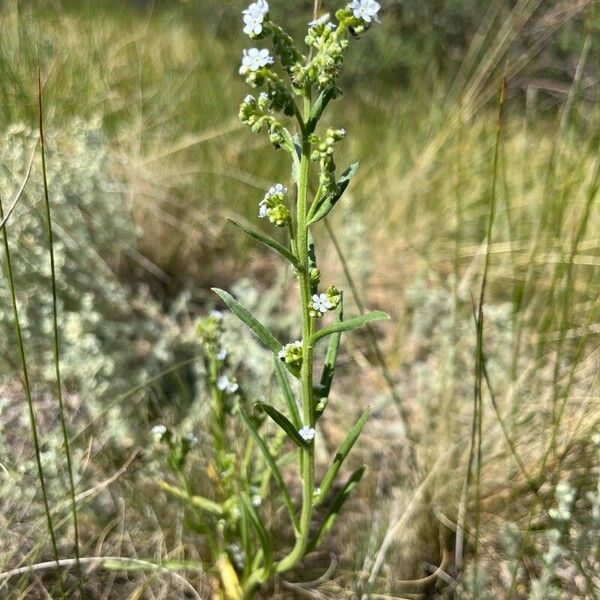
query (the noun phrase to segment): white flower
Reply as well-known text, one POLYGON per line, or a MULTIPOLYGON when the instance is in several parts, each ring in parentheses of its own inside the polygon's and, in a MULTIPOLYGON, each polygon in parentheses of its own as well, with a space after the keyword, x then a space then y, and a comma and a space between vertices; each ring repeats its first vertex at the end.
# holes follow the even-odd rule
POLYGON ((218 379, 216 384, 217 388, 221 391, 225 391, 228 393, 235 393, 239 388, 238 384, 229 380, 229 378, 225 375, 221 375, 218 379))
POLYGON ((375 18, 381 7, 379 3, 375 0, 353 0, 349 6, 352 10, 355 18, 361 19, 367 23, 369 23, 375 18))
POLYGON ((259 204, 259 210, 258 214, 259 218, 265 218, 267 215, 267 207, 266 200, 262 200, 259 204))
POLYGON ((312 441, 315 437, 315 429, 311 427, 307 426, 303 426, 298 432, 300 436, 303 440, 308 441, 312 441))
POLYGON ((259 95, 259 100, 263 102, 268 102, 269 98, 269 97, 268 93, 264 92, 261 92, 259 95))
POLYGON ((335 307, 334 305, 330 300, 326 293, 322 293, 319 295, 315 293, 312 297, 312 301, 311 305, 315 312, 323 314, 335 307))
POLYGON ((245 25, 243 29, 244 33, 250 36, 255 35, 259 35, 263 29, 263 22, 269 10, 269 6, 267 0, 258 0, 250 4, 246 9, 242 11, 244 24, 245 25))
POLYGON ((269 191, 267 192, 266 196, 285 195, 288 191, 286 187, 279 183, 274 186, 270 187, 269 191))
POLYGON ((310 22, 309 23, 309 27, 315 27, 313 26, 323 25, 328 22, 330 18, 330 15, 328 12, 319 18, 310 22))
POLYGON ((246 104, 253 104, 255 101, 255 97, 249 94, 245 97, 243 102, 246 104))
POLYGON ((151 428, 151 435, 153 439, 157 442, 163 441, 162 440, 163 436, 166 434, 167 430, 166 426, 162 425, 157 425, 151 428))
POLYGON ((190 448, 192 448, 198 445, 199 441, 197 437, 191 432, 185 434, 184 439, 187 443, 190 448))
POLYGON ((216 310, 212 310, 210 313, 211 316, 219 321, 223 319, 223 313, 220 311, 216 310))
POLYGON ((228 351, 225 349, 220 349, 216 356, 217 360, 222 361, 223 361, 227 358, 228 354, 228 351))
POLYGON ((242 64, 239 71, 242 76, 250 72, 256 72, 259 68, 264 67, 274 62, 267 49, 249 48, 251 49, 244 49, 243 52, 242 64))
POLYGON ((262 503, 262 500, 260 495, 256 494, 254 494, 251 498, 252 505, 255 507, 260 507, 262 503))

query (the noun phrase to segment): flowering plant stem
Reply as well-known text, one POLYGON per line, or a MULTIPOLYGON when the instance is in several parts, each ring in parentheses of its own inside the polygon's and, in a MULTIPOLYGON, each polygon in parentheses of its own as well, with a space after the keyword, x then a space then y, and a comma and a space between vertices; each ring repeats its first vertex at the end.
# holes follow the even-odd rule
MULTIPOLYGON (((359 166, 355 162, 337 177, 333 147, 347 136, 345 128, 317 128, 329 102, 342 95, 337 83, 350 37, 367 32, 381 7, 376 0, 354 0, 335 13, 336 23, 326 14, 308 24, 306 56, 297 49, 291 36, 271 20, 268 0, 255 0, 243 12, 245 33, 255 40, 272 39, 275 58, 264 48, 244 49, 240 72, 258 95, 247 95, 240 107, 240 119, 256 133, 266 129, 271 143, 291 156, 292 176, 297 191, 295 209, 287 201, 288 188, 281 182, 270 187, 258 205, 258 215, 289 234, 286 245, 266 233, 230 220, 256 241, 263 243, 287 262, 297 276, 302 338, 284 344, 228 291, 213 288, 219 297, 273 354, 276 362, 276 374, 287 410, 261 400, 250 400, 242 387, 225 373, 232 365, 222 344, 223 318, 218 310, 199 322, 197 330, 205 350, 206 384, 212 396, 211 423, 214 465, 210 465, 217 503, 163 483, 160 487, 204 513, 204 523, 196 523, 196 530, 207 530, 214 543, 211 551, 213 565, 219 579, 219 596, 231 600, 253 597, 255 590, 273 576, 294 569, 307 553, 315 549, 334 523, 344 503, 365 472, 364 465, 353 472, 331 498, 325 519, 313 529, 314 507, 329 498, 335 478, 361 432, 368 415, 367 410, 349 430, 319 486, 315 486, 315 440, 317 423, 327 406, 342 333, 352 331, 372 321, 390 318, 383 312, 375 311, 344 320, 343 293, 332 285, 319 288, 321 279, 311 228, 330 214, 344 193, 359 166), (295 540, 291 550, 279 560, 275 559, 278 537, 271 533, 262 504, 269 495, 270 480, 279 489, 277 499, 286 506, 295 540), (291 446, 298 460, 302 491, 300 510, 281 470, 279 459, 284 452, 291 446), (329 341, 319 383, 314 381, 316 343, 327 337, 329 341), (309 198, 311 163, 318 178, 315 195, 309 198), (290 131, 279 118, 278 112, 298 124, 295 132, 290 131), (235 425, 240 420, 245 428, 245 442, 240 444, 235 425), (330 312, 337 316, 324 326, 320 319, 330 312), (277 425, 276 433, 261 429, 263 423, 277 425), (289 376, 299 381, 295 389, 290 383, 289 376), (296 401, 295 390, 299 388, 300 401, 296 401)), ((195 436, 179 439, 164 426, 155 426, 153 435, 170 446, 170 465, 180 473, 195 436)))
MULTIPOLYGON (((310 310, 311 296, 310 292, 307 213, 308 195, 308 178, 310 162, 311 146, 306 134, 303 134, 298 187, 297 210, 297 256, 299 264, 298 274, 301 299, 303 344, 303 359, 301 371, 302 409, 304 423, 314 427, 313 392, 313 347, 311 342, 313 326, 310 310)), ((314 445, 301 449, 302 505, 299 536, 293 549, 277 566, 277 572, 283 572, 293 567, 303 556, 307 546, 313 507, 314 473, 314 445)), ((304 123, 308 120, 312 106, 310 89, 306 89, 304 95, 304 123)))

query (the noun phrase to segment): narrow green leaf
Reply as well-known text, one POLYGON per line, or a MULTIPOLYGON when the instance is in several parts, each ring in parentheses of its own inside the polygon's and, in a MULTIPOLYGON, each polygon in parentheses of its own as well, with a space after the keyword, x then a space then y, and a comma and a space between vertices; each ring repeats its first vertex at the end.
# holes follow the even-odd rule
POLYGON ((299 532, 298 520, 288 491, 280 471, 265 442, 257 430, 252 421, 240 405, 239 409, 241 416, 252 437, 263 455, 280 490, 282 494, 284 502, 288 510, 295 533, 299 532))
MULTIPOLYGON (((319 387, 317 389, 318 396, 321 398, 327 398, 330 392, 339 350, 341 336, 341 332, 336 332, 331 335, 326 355, 319 387)), ((342 292, 337 312, 337 323, 343 323, 343 292, 342 292)))
POLYGON ((302 448, 306 447, 306 444, 299 434, 297 429, 289 419, 272 406, 262 402, 256 402, 255 406, 265 412, 287 435, 295 444, 302 448))
POLYGON ((292 252, 287 248, 269 236, 262 232, 240 223, 232 218, 228 218, 228 221, 242 230, 251 237, 264 244, 274 250, 293 265, 296 267, 298 266, 298 261, 292 252))
POLYGON ((313 551, 318 546, 325 535, 330 531, 334 524, 341 509, 353 490, 358 484, 362 478, 366 470, 366 465, 364 465, 353 472, 343 487, 336 496, 328 512, 317 533, 307 546, 306 553, 313 551))
POLYGON ((305 134, 307 135, 313 133, 322 114, 330 101, 335 98, 338 91, 333 85, 327 89, 323 90, 314 103, 308 120, 305 126, 305 134))
POLYGON ((160 488, 172 496, 189 503, 195 507, 220 517, 224 515, 223 505, 200 496, 190 495, 184 490, 170 484, 162 480, 159 484, 160 488))
POLYGON ((232 296, 226 291, 216 288, 211 288, 227 305, 234 314, 252 330, 255 334, 263 343, 267 347, 276 354, 281 350, 282 345, 270 332, 267 328, 263 325, 242 305, 232 296))
POLYGON ((337 322, 327 327, 321 329, 314 333, 311 339, 311 344, 314 345, 322 338, 339 332, 349 331, 357 329, 370 322, 380 320, 389 320, 390 318, 387 313, 380 311, 373 311, 363 315, 344 321, 337 322))
POLYGON ((285 399, 289 411, 292 418, 292 421, 297 429, 299 429, 301 425, 301 421, 299 411, 287 375, 281 362, 276 356, 274 359, 276 376, 285 399))
POLYGON ((267 572, 271 572, 273 567, 273 547, 270 538, 260 517, 252 504, 246 494, 242 494, 242 501, 243 507, 259 538, 265 562, 265 569, 267 572))
MULTIPOLYGON (((240 537, 240 541, 242 549, 246 556, 250 556, 253 554, 252 549, 252 541, 250 535, 250 517, 246 509, 244 500, 242 497, 240 504, 240 517, 239 521, 240 537)), ((244 580, 249 574, 252 566, 250 561, 244 561, 243 574, 244 580)))
POLYGON ((344 171, 337 184, 336 189, 333 193, 327 196, 321 201, 316 209, 314 214, 309 220, 308 225, 311 225, 326 217, 341 197, 349 185, 351 179, 358 169, 359 163, 354 163, 344 171))
POLYGON ((339 470, 363 429, 369 414, 368 408, 363 413, 359 419, 347 435, 338 449, 333 461, 322 480, 317 504, 323 503, 322 502, 327 495, 335 478, 338 474, 339 470))

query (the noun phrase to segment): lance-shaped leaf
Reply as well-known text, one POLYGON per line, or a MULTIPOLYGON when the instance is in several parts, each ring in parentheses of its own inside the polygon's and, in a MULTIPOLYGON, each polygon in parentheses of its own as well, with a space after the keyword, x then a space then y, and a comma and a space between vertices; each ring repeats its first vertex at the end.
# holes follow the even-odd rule
POLYGON ((316 535, 309 543, 307 547, 306 553, 313 551, 320 543, 323 538, 332 528, 343 505, 353 490, 358 484, 362 478, 366 470, 366 465, 364 465, 353 472, 343 487, 336 496, 329 510, 316 535))
MULTIPOLYGON (((316 391, 320 398, 327 398, 330 392, 332 383, 339 350, 341 336, 341 332, 336 332, 331 335, 326 355, 320 383, 316 391)), ((341 293, 340 300, 337 311, 337 323, 343 322, 343 293, 341 293)))
POLYGON ((336 97, 339 91, 335 86, 332 86, 324 90, 323 90, 314 103, 308 120, 305 125, 305 134, 309 134, 313 133, 323 112, 330 101, 336 97))
POLYGON ((270 538, 260 517, 246 494, 242 494, 242 506, 243 510, 246 514, 248 519, 254 528, 258 536, 262 549, 265 565, 265 569, 269 574, 272 570, 273 566, 273 548, 270 538))
POLYGON ((272 406, 261 402, 256 402, 255 406, 266 413, 287 435, 295 444, 302 448, 306 447, 306 443, 299 434, 297 429, 293 423, 284 415, 272 406))
POLYGON ((240 414, 251 435, 265 459, 278 486, 283 497, 284 502, 288 510, 295 533, 298 534, 299 530, 298 520, 288 491, 280 471, 265 442, 259 433, 251 420, 243 408, 239 407, 240 414))
POLYGON ((287 248, 266 234, 260 231, 240 223, 232 218, 228 218, 228 221, 235 225, 246 233, 251 237, 259 241, 274 250, 293 265, 294 267, 298 267, 298 261, 292 252, 287 248))
POLYGON ((321 503, 327 495, 342 465, 363 429, 368 417, 369 411, 367 408, 363 413, 359 419, 349 432, 337 451, 333 461, 326 473, 320 485, 320 490, 317 504, 321 503))
POLYGON ((271 333, 267 328, 263 325, 242 305, 232 296, 227 292, 218 288, 211 288, 227 305, 234 314, 252 330, 255 334, 263 343, 267 347, 276 354, 281 350, 282 345, 271 333))
POLYGON ((280 360, 276 357, 274 358, 276 376, 281 389, 293 422, 297 429, 300 429, 301 421, 299 411, 286 373, 280 360))
POLYGON ((321 329, 314 333, 311 339, 311 344, 314 345, 322 338, 336 333, 357 329, 370 322, 380 320, 389 320, 390 318, 388 314, 382 311, 373 311, 363 315, 344 321, 337 322, 327 327, 321 329))
POLYGON ((183 490, 164 481, 160 481, 159 485, 161 489, 172 496, 190 504, 197 508, 215 515, 222 518, 225 512, 223 505, 200 496, 190 495, 187 491, 183 490))
POLYGON ((351 179, 358 169, 359 163, 354 163, 344 171, 337 184, 335 191, 331 194, 322 199, 318 206, 317 206, 313 215, 310 219, 308 224, 310 225, 315 223, 326 217, 341 197, 349 185, 351 179))

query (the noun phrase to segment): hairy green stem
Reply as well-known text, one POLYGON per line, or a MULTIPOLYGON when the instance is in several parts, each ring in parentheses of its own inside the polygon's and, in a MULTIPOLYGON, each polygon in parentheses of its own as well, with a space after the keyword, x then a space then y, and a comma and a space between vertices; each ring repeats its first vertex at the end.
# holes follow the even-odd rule
MULTIPOLYGON (((302 406, 302 413, 304 424, 312 427, 314 423, 314 411, 312 377, 313 369, 313 349, 311 344, 312 328, 312 319, 310 315, 310 286, 308 240, 307 211, 308 179, 310 159, 310 141, 303 135, 297 203, 297 250, 299 263, 298 274, 302 313, 302 330, 303 356, 301 372, 302 406)), ((302 508, 300 518, 299 536, 293 549, 277 566, 277 571, 281 573, 291 568, 303 558, 309 540, 310 526, 313 508, 314 468, 314 451, 312 446, 301 449, 302 508)), ((311 109, 311 91, 306 89, 304 99, 304 121, 308 120, 311 109)))

